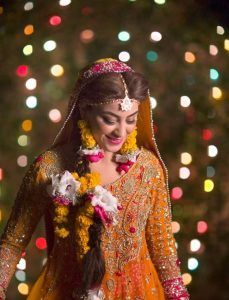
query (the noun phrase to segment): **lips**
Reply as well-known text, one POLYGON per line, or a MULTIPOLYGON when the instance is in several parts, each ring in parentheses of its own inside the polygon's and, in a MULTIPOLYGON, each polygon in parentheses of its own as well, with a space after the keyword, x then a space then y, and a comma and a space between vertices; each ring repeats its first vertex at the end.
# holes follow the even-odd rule
POLYGON ((121 138, 117 138, 106 136, 108 140, 111 144, 118 145, 122 143, 123 141, 123 139, 121 138))

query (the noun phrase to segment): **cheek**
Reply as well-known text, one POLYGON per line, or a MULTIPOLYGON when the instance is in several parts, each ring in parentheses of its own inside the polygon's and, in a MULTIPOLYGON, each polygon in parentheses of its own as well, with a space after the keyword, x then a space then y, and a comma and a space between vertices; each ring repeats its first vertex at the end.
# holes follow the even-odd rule
POLYGON ((127 133, 129 134, 133 132, 136 128, 136 124, 132 124, 134 125, 129 125, 127 129, 127 133))

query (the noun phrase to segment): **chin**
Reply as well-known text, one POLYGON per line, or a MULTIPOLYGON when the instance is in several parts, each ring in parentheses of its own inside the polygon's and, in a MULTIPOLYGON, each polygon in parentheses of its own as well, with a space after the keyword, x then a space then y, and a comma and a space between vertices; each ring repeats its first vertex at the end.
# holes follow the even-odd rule
POLYGON ((113 146, 109 145, 105 145, 107 146, 103 147, 104 150, 110 152, 115 153, 119 151, 120 151, 120 150, 122 146, 123 145, 111 145, 113 146))

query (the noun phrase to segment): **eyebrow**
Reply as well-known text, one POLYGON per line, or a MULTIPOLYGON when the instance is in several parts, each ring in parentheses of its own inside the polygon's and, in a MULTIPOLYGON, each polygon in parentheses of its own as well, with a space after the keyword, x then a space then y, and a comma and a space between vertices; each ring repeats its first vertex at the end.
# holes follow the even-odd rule
MULTIPOLYGON (((117 118, 119 118, 121 117, 117 115, 112 112, 107 111, 103 111, 102 114, 108 114, 113 116, 117 118)), ((133 116, 137 114, 138 112, 138 110, 136 111, 132 114, 126 117, 128 118, 133 116)))

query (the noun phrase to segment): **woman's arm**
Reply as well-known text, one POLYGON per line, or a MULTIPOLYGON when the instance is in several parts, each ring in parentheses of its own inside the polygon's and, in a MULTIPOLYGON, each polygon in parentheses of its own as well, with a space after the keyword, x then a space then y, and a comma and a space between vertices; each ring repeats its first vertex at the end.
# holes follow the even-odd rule
POLYGON ((3 293, 7 288, 16 268, 16 266, 24 250, 29 242, 37 224, 47 208, 50 201, 46 192, 47 172, 46 173, 47 166, 45 162, 45 154, 44 154, 31 164, 29 169, 23 179, 16 198, 8 221, 0 241, 0 299, 3 299, 3 293))
POLYGON ((175 241, 173 236, 171 224, 171 212, 167 190, 162 168, 160 164, 158 166, 158 174, 154 183, 154 187, 152 191, 152 208, 147 223, 146 232, 146 236, 149 252, 152 260, 156 268, 165 293, 166 299, 171 300, 186 300, 190 298, 185 287, 184 286, 180 272, 179 262, 175 245, 175 241))

